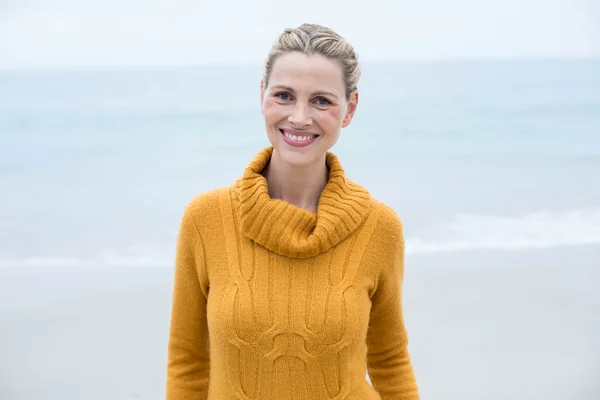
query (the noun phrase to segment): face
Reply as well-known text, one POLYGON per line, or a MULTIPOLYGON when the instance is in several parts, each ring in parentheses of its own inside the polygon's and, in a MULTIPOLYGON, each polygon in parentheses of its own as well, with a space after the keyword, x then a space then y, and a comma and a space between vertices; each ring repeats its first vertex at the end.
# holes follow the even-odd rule
POLYGON ((341 66, 320 55, 307 55, 299 53, 288 53, 281 56, 275 61, 267 86, 261 81, 261 94, 262 112, 268 137, 279 157, 284 161, 295 166, 305 166, 324 161, 326 152, 337 142, 341 129, 349 125, 355 112, 358 101, 357 91, 347 101, 341 66))

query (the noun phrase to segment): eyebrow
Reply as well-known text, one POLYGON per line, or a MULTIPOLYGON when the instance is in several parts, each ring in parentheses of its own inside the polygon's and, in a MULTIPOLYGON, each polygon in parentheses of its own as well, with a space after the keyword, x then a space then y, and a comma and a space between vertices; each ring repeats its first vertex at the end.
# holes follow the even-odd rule
MULTIPOLYGON (((329 91, 318 91, 313 93, 313 95, 324 95, 331 96, 335 98, 339 97, 334 93, 329 91)), ((273 89, 277 88, 286 90, 293 94, 295 93, 294 89, 288 86, 284 85, 275 85, 274 84, 273 89)))

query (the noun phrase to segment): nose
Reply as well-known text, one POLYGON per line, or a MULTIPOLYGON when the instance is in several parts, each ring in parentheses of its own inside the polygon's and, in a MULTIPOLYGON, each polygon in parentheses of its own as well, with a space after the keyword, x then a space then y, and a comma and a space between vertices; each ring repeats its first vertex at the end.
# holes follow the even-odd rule
POLYGON ((298 103, 293 107, 288 119, 288 121, 297 127, 304 127, 310 125, 312 122, 312 118, 309 107, 303 104, 298 103))

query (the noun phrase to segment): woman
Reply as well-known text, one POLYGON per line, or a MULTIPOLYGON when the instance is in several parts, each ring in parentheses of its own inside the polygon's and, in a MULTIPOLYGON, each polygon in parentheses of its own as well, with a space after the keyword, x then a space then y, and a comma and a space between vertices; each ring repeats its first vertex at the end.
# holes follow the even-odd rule
POLYGON ((168 355, 167 400, 200 399, 419 399, 419 395, 407 347, 407 334, 403 321, 401 299, 404 245, 401 222, 393 210, 370 196, 366 190, 346 177, 338 158, 328 150, 338 141, 341 128, 349 126, 357 107, 360 70, 353 48, 332 30, 321 26, 307 24, 282 32, 267 59, 261 87, 262 112, 271 146, 259 151, 235 184, 199 195, 187 205, 179 231, 168 355), (368 370, 372 386, 366 380, 368 370))

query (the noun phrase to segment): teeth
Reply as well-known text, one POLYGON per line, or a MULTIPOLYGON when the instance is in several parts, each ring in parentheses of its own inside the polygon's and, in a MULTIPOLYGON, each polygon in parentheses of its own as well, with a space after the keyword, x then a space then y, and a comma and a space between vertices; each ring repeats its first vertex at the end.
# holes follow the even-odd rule
POLYGON ((288 138, 295 141, 301 142, 313 139, 315 137, 314 135, 308 136, 298 136, 289 134, 286 132, 284 132, 284 135, 288 138))

